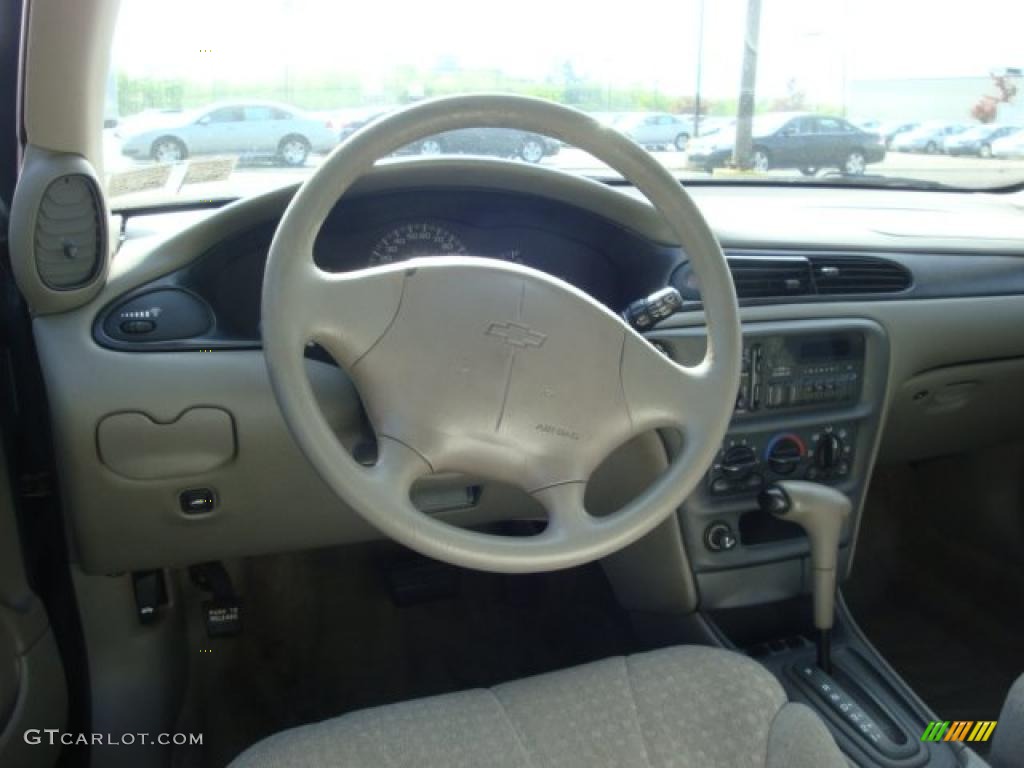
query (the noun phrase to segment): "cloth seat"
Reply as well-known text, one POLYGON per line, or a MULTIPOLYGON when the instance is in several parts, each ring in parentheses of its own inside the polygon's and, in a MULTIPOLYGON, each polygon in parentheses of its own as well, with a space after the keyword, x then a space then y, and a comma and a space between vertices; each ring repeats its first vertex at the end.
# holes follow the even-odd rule
POLYGON ((740 654, 702 646, 682 646, 625 657, 617 657, 498 686, 438 696, 370 709, 282 732, 253 745, 232 763, 233 768, 365 767, 402 768, 540 768, 659 767, 687 768, 847 768, 848 764, 818 716, 804 704, 788 703, 780 684, 762 666, 740 654))

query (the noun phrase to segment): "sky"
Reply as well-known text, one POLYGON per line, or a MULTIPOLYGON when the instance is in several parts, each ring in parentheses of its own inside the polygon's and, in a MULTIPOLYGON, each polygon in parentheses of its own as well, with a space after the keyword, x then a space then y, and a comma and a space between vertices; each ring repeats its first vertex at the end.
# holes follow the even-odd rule
MULTIPOLYGON (((641 85, 673 94, 692 95, 696 84, 701 0, 647 0, 640 2, 518 0, 514 2, 373 0, 355 3, 344 0, 174 0, 173 10, 152 0, 122 0, 113 56, 115 69, 136 76, 208 78, 239 82, 263 82, 291 74, 344 73, 358 77, 372 91, 396 65, 408 64, 430 69, 443 57, 463 68, 497 68, 513 76, 540 80, 570 60, 576 73, 614 87, 641 85)), ((782 96, 792 81, 813 102, 840 102, 851 80, 984 76, 992 69, 1024 65, 1024 4, 1019 0, 973 0, 967 6, 949 2, 949 14, 934 0, 762 0, 758 85, 758 97, 782 96)), ((739 85, 747 0, 705 0, 701 89, 708 98, 735 98, 739 85)))

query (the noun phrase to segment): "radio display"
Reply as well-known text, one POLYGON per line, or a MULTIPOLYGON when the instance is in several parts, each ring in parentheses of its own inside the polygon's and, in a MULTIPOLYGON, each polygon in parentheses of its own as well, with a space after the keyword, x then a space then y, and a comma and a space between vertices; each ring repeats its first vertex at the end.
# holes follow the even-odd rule
POLYGON ((800 340, 797 356, 799 362, 829 360, 844 360, 852 358, 855 352, 850 335, 834 335, 819 336, 800 340))

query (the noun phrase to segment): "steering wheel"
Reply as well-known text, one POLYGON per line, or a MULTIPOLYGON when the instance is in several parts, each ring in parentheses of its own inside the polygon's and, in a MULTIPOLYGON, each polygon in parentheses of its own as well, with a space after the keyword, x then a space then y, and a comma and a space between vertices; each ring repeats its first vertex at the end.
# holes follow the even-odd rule
POLYGON ((269 252, 261 300, 264 351, 275 396, 292 435, 320 475, 342 500, 387 536, 429 557, 474 569, 512 573, 546 571, 574 566, 608 555, 649 532, 678 508, 709 468, 728 427, 739 383, 742 346, 737 302, 726 260, 705 220, 677 180, 641 147, 579 111, 542 100, 506 95, 470 95, 426 101, 368 125, 338 147, 296 193, 280 221, 269 252), (706 356, 700 364, 684 368, 665 357, 614 313, 571 285, 538 270, 497 260, 467 257, 422 258, 345 273, 322 272, 314 263, 313 244, 319 229, 341 196, 380 159, 415 141, 447 131, 478 127, 512 128, 555 137, 591 153, 636 186, 666 219, 699 276, 708 331, 706 356), (419 511, 409 498, 413 483, 422 476, 456 470, 517 485, 542 504, 549 518, 543 531, 531 536, 509 537, 456 527, 419 511), (683 433, 682 447, 651 486, 618 511, 598 518, 585 511, 584 492, 590 473, 614 450, 639 433, 670 427, 683 433), (311 340, 325 348, 354 381, 378 439, 378 460, 370 468, 358 463, 336 437, 319 408, 305 370, 304 349, 311 340))

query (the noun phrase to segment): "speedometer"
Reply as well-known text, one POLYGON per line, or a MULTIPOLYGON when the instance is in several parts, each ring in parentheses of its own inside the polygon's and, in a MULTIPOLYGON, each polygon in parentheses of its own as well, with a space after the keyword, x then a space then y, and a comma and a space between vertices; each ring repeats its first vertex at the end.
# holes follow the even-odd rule
POLYGON ((458 255, 466 253, 466 247, 456 235, 444 227, 430 222, 415 222, 402 225, 386 233, 376 244, 371 252, 368 266, 374 266, 424 256, 458 255))

